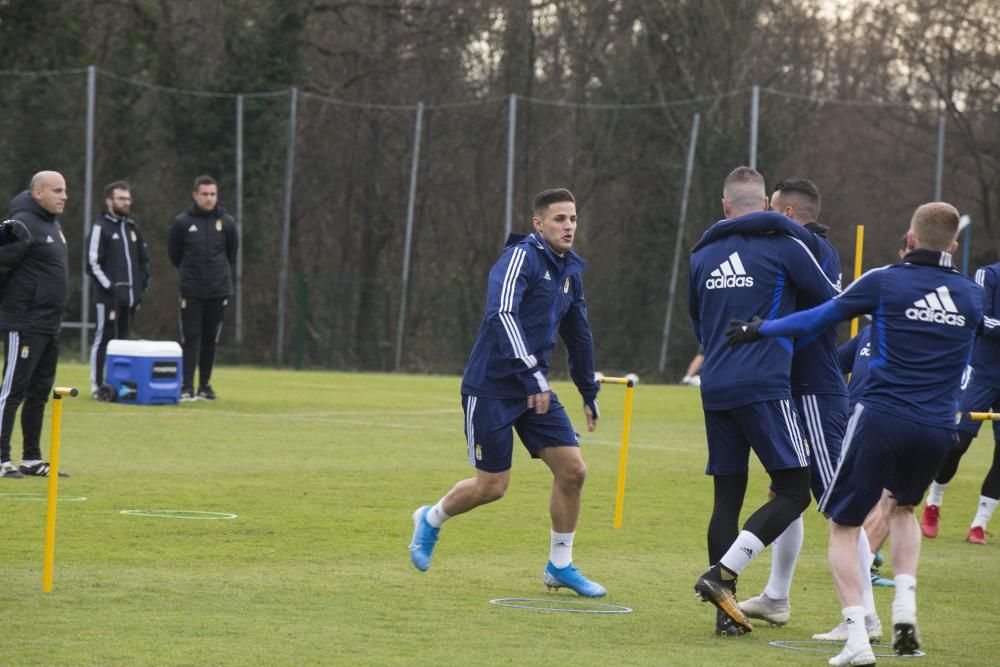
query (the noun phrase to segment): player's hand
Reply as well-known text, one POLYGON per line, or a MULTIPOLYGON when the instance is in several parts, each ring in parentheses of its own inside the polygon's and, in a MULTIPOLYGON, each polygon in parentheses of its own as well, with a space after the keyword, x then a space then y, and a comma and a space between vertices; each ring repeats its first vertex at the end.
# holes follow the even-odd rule
POLYGON ((527 397, 527 405, 529 409, 534 409, 536 414, 543 415, 548 411, 551 399, 551 391, 544 391, 527 397))
POLYGON ((754 342, 763 338, 759 331, 760 326, 766 321, 755 315, 749 322, 740 320, 730 320, 730 327, 726 332, 727 344, 730 348, 740 344, 745 344, 754 342))
POLYGON ((584 412, 586 419, 588 432, 593 432, 596 428, 599 415, 596 398, 590 401, 584 400, 584 412))

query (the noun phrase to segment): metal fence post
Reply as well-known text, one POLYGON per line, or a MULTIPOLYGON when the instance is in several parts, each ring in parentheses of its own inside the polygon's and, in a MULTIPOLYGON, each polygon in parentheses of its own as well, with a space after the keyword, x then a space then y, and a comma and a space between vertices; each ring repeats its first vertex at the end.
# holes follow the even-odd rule
POLYGON ((659 372, 665 372, 668 353, 669 333, 672 322, 672 314, 675 298, 679 267, 681 249, 683 245, 684 228, 686 219, 691 181, 700 120, 700 113, 695 113, 693 117, 680 209, 678 222, 677 237, 674 252, 668 296, 668 302, 663 331, 659 365, 659 372))
POLYGON ((510 94, 509 99, 508 114, 507 163, 505 205, 505 224, 504 243, 512 230, 514 175, 514 165, 516 145, 517 99, 517 94, 510 94))
POLYGON ((89 282, 86 270, 88 251, 88 238, 92 222, 93 192, 94 138, 96 94, 96 67, 90 64, 87 68, 87 89, 85 135, 85 167, 83 233, 81 244, 82 253, 81 274, 81 318, 80 341, 81 361, 87 361, 88 334, 89 330, 89 282))
POLYGON ((755 84, 752 88, 751 119, 750 137, 749 160, 749 166, 755 170, 757 165, 758 141, 759 113, 760 87, 755 84))
POLYGON ((239 93, 236 97, 236 127, 235 202, 236 224, 239 241, 236 261, 235 274, 235 339, 238 352, 242 352, 243 333, 242 328, 242 288, 244 239, 243 230, 243 156, 244 148, 243 144, 244 132, 243 121, 244 117, 243 110, 244 97, 239 93))
POLYGON ((415 201, 418 179, 418 172, 424 108, 423 102, 419 102, 416 111, 414 145, 412 156, 409 192, 406 223, 403 266, 402 272, 400 302, 398 319, 394 369, 397 373, 401 369, 402 347, 404 336, 409 273, 412 235, 415 211, 415 201))
POLYGON ((288 275, 291 212, 293 191, 294 159, 298 89, 293 87, 290 92, 290 102, 285 187, 282 216, 283 220, 281 242, 278 293, 278 326, 276 348, 276 365, 281 365, 283 361, 286 292, 288 275))
POLYGON ((939 116, 938 122, 937 145, 934 200, 941 201, 943 194, 943 175, 945 144, 946 115, 943 110, 939 116))

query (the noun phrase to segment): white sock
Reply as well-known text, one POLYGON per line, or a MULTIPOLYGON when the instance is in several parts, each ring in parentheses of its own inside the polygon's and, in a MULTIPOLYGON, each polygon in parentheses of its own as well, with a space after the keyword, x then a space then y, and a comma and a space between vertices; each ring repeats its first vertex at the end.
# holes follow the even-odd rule
POLYGON ((989 521, 998 504, 998 499, 990 498, 986 496, 980 496, 980 500, 977 513, 972 523, 972 527, 979 526, 985 531, 989 521))
POLYGON ((943 495, 948 484, 947 483, 941 484, 933 481, 929 489, 926 501, 926 505, 930 505, 941 506, 943 499, 943 495))
POLYGON ((442 498, 439 502, 430 508, 426 515, 426 519, 431 526, 435 528, 440 528, 447 520, 451 518, 443 509, 443 505, 444 499, 442 498))
POLYGON ((736 575, 740 574, 747 564, 765 548, 761 540, 750 532, 742 530, 733 544, 719 562, 736 575))
POLYGON ((788 599, 793 576, 797 561, 804 540, 804 519, 799 515, 788 527, 771 545, 772 553, 771 573, 764 591, 765 595, 774 600, 784 600, 788 599))
POLYGON ((847 645, 869 644, 869 642, 864 618, 865 616, 865 611, 863 606, 854 606, 842 608, 842 613, 847 626, 848 634, 847 645))
POLYGON ((865 530, 861 527, 857 544, 857 548, 859 560, 861 566, 862 582, 862 596, 863 604, 867 616, 876 614, 870 572, 871 574, 871 567, 874 561, 874 555, 870 549, 870 544, 865 530))
POLYGON ((561 533, 551 530, 550 555, 550 560, 555 567, 561 569, 566 567, 572 563, 572 548, 575 532, 565 533, 561 533))
POLYGON ((892 606, 892 617, 893 623, 914 623, 916 619, 916 579, 914 575, 898 574, 895 577, 895 595, 892 606))
POLYGON ((36 465, 43 462, 40 460, 22 460, 21 465, 30 466, 36 465))

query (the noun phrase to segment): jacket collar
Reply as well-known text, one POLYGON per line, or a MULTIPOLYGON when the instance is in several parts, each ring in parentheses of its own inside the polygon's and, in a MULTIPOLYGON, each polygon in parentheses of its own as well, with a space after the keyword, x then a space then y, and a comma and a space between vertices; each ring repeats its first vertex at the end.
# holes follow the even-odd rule
POLYGON ((134 222, 127 216, 119 218, 107 210, 102 210, 102 214, 105 220, 116 223, 119 222, 130 223, 134 224, 134 222))
POLYGON ((830 228, 829 226, 816 222, 809 222, 804 225, 803 224, 804 228, 815 234, 816 234, 825 238, 830 228))
POLYGON ((33 215, 44 221, 51 222, 56 221, 57 216, 43 208, 32 196, 30 190, 25 190, 14 197, 11 201, 9 207, 10 215, 15 216, 19 213, 25 213, 33 215))
POLYGON ((587 263, 577 254, 571 250, 566 253, 562 258, 558 257, 537 233, 533 232, 527 235, 521 234, 511 233, 506 240, 505 247, 508 247, 519 244, 525 244, 533 246, 544 254, 548 261, 556 268, 562 268, 564 265, 568 269, 572 267, 575 271, 581 271, 587 267, 587 263))
POLYGON ((582 271, 587 265, 585 261, 572 250, 567 251, 561 258, 553 252, 549 246, 536 232, 533 232, 526 237, 527 241, 543 252, 548 259, 554 266, 565 270, 582 271))
POLYGON ((953 259, 951 253, 940 251, 935 251, 924 249, 916 249, 907 253, 902 260, 905 263, 909 263, 930 266, 937 266, 945 268, 954 269, 953 259))

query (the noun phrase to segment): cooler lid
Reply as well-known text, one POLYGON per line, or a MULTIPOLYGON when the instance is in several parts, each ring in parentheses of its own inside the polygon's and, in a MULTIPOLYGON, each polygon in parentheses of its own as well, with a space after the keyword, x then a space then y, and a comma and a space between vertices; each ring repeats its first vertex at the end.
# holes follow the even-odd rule
POLYGON ((107 354, 114 355, 140 357, 180 357, 183 351, 177 342, 169 341, 129 340, 115 339, 108 342, 107 354))

